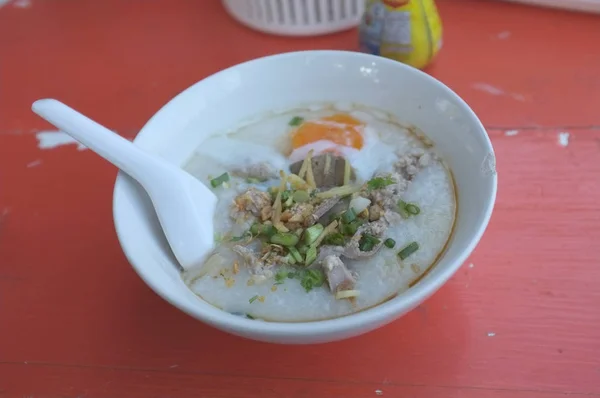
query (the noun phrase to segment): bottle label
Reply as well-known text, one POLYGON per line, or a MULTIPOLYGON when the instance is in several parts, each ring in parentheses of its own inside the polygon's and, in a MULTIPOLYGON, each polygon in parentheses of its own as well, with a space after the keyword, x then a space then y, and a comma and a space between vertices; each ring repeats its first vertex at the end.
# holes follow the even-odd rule
POLYGON ((434 0, 367 0, 364 14, 359 29, 359 36, 360 50, 367 53, 384 56, 419 67, 424 66, 439 50, 441 46, 441 24, 434 0))

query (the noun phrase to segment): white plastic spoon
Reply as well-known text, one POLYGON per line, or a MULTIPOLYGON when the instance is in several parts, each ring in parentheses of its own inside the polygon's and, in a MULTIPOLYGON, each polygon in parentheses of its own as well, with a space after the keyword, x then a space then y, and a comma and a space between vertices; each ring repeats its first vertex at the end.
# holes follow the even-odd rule
POLYGON ((153 204, 168 242, 177 260, 184 269, 189 269, 197 265, 201 265, 214 246, 213 219, 217 198, 207 187, 183 170, 158 157, 145 152, 130 142, 64 104, 54 99, 43 99, 35 102, 31 107, 34 112, 96 153, 138 181, 148 194, 153 204))

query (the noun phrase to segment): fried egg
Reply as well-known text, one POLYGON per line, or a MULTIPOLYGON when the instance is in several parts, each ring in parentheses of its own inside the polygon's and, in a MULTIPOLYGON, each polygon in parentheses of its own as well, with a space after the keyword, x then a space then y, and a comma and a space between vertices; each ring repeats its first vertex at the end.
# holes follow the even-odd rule
POLYGON ((354 115, 347 113, 338 113, 304 121, 291 132, 291 143, 292 151, 289 157, 291 163, 303 160, 312 149, 314 156, 326 153, 333 153, 349 160, 358 178, 363 181, 369 178, 384 166, 389 166, 395 157, 394 149, 380 140, 379 134, 388 132, 380 131, 385 125, 381 123, 376 123, 374 118, 362 111, 361 114, 354 115))

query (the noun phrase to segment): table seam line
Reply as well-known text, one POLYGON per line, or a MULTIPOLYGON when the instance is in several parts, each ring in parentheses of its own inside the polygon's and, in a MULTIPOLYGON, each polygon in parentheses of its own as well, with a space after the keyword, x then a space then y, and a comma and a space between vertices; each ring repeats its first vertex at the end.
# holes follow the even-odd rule
POLYGON ((45 367, 58 367, 80 369, 98 369, 118 371, 186 374, 213 376, 225 376, 237 378, 245 378, 261 380, 282 380, 306 382, 316 382, 346 384, 369 384, 383 389, 385 385, 400 387, 429 387, 452 390, 465 389, 469 390, 486 391, 525 392, 552 394, 564 394, 584 396, 600 396, 600 393, 590 392, 580 392, 553 390, 529 389, 466 386, 462 385, 453 386, 445 385, 436 385, 413 383, 397 383, 388 381, 384 383, 369 381, 361 381, 330 379, 313 379, 298 377, 278 377, 234 374, 185 370, 150 368, 140 368, 129 366, 92 365, 76 364, 67 364, 48 362, 28 361, 25 363, 10 361, 0 361, 0 365, 32 366, 45 367))

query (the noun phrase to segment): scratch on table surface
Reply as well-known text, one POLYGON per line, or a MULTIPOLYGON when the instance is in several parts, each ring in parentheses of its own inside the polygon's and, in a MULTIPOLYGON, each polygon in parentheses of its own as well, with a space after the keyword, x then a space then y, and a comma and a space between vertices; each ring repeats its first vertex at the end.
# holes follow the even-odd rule
POLYGON ((27 168, 30 168, 38 166, 42 163, 42 160, 38 159, 33 161, 27 164, 27 168))
POLYGON ((87 149, 86 147, 67 134, 61 131, 42 131, 35 134, 38 141, 38 149, 53 149, 61 146, 75 144, 77 145, 77 149, 81 151, 87 149))
POLYGON ((488 332, 487 335, 489 337, 493 337, 497 334, 494 332, 488 332))
POLYGON ((503 31, 499 33, 498 33, 496 37, 501 40, 505 40, 511 37, 511 32, 509 31, 503 31))
POLYGON ((521 94, 517 93, 510 93, 500 88, 495 86, 488 83, 478 82, 479 83, 474 83, 471 87, 479 91, 495 96, 509 96, 516 100, 521 102, 525 101, 525 97, 521 94))
POLYGON ((506 136, 515 136, 520 132, 517 130, 506 130, 504 134, 506 136))
POLYGON ((567 147, 569 144, 570 133, 566 132, 559 132, 558 137, 558 141, 559 145, 563 147, 567 147))
POLYGON ((7 207, 5 207, 0 214, 0 227, 1 227, 3 222, 6 218, 10 212, 10 209, 7 207))
POLYGON ((377 389, 376 391, 375 389, 375 394, 379 396, 383 395, 383 391, 379 389, 377 389))

